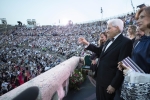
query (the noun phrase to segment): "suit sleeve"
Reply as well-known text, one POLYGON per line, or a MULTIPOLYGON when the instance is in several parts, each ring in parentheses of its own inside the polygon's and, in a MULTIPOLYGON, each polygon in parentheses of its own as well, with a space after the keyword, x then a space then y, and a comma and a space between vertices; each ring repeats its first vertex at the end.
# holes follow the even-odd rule
MULTIPOLYGON (((130 57, 131 57, 132 47, 133 47, 132 42, 130 39, 129 41, 127 41, 124 45, 123 44, 121 49, 120 49, 118 62, 122 61, 123 59, 129 56, 130 57)), ((123 73, 124 72, 117 69, 116 75, 115 76, 112 81, 110 85, 116 89, 120 87, 122 83, 124 78, 123 73)))
POLYGON ((102 51, 103 46, 98 47, 92 44, 91 44, 85 49, 88 50, 89 50, 93 52, 99 57, 102 51))

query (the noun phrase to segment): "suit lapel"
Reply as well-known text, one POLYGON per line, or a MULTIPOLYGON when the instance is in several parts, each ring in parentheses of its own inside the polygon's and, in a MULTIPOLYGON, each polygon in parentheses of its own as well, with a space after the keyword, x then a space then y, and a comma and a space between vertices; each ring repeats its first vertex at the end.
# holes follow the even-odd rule
POLYGON ((100 57, 100 58, 107 54, 109 52, 119 44, 121 43, 121 40, 123 36, 121 33, 114 42, 109 46, 105 52, 102 52, 101 56, 100 57))

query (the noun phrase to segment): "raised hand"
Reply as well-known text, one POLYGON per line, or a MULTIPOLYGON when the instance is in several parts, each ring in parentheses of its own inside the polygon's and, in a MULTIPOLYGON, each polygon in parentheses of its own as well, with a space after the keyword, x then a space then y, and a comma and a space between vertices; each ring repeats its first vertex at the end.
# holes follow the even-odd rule
POLYGON ((79 44, 89 45, 89 41, 88 43, 87 40, 85 38, 81 37, 80 36, 78 40, 79 44))

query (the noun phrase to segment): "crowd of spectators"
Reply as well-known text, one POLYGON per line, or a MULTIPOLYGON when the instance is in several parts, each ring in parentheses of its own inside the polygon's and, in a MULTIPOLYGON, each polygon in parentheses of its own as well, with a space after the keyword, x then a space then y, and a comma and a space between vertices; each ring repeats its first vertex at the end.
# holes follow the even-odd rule
MULTIPOLYGON (((25 26, 20 27, 16 27, 13 29, 7 31, 7 34, 2 34, 1 32, 0 39, 0 85, 1 95, 5 93, 35 77, 44 72, 57 65, 63 61, 58 57, 61 57, 67 59, 73 56, 84 56, 85 53, 90 53, 92 53, 87 51, 85 52, 83 47, 83 46, 78 44, 77 41, 79 37, 83 37, 87 39, 90 43, 97 45, 97 41, 99 40, 99 33, 105 31, 106 27, 106 21, 97 21, 95 22, 79 24, 73 24, 62 26, 55 26, 57 25, 51 26, 52 25, 46 26, 37 26, 34 28, 28 28, 25 26), (50 54, 53 53, 57 55, 50 54)), ((120 16, 119 18, 123 20, 125 25, 125 27, 123 33, 126 36, 128 25, 135 25, 136 23, 134 18, 134 14, 133 13, 125 16, 120 16)))

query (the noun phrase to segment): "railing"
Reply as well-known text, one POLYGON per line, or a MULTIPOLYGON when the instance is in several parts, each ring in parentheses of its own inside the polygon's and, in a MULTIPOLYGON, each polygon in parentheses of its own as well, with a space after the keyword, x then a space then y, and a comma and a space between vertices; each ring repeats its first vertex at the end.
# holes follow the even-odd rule
POLYGON ((78 66, 79 61, 79 57, 73 57, 65 61, 51 69, 40 75, 31 80, 16 88, 5 94, 0 97, 0 100, 60 100, 66 95, 68 91, 69 77, 77 66, 78 66))

